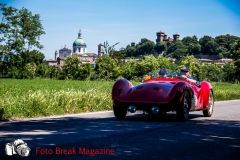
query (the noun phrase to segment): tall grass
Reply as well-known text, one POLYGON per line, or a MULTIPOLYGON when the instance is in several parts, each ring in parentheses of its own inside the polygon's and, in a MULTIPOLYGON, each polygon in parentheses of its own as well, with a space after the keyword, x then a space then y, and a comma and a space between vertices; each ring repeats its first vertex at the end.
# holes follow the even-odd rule
MULTIPOLYGON (((7 79, 0 79, 0 119, 12 118, 33 117, 56 115, 72 113, 90 112, 94 111, 111 110, 112 108, 111 93, 111 89, 114 83, 109 81, 67 81, 44 79, 25 80, 7 79)), ((211 83, 214 89, 215 101, 235 99, 240 99, 240 84, 220 83, 211 83)), ((133 82, 134 85, 141 83, 139 82, 133 82)))
POLYGON ((30 80, 0 79, 0 110, 3 109, 3 114, 0 118, 5 119, 3 118, 30 117, 34 117, 54 115, 73 113, 88 112, 106 110, 110 110, 112 107, 111 98, 111 87, 114 82, 88 81, 65 81, 44 79, 30 80))
POLYGON ((236 99, 240 99, 240 84, 236 83, 235 84, 231 83, 222 83, 218 82, 220 83, 213 82, 215 83, 211 83, 211 84, 213 88, 215 101, 231 100, 236 99))

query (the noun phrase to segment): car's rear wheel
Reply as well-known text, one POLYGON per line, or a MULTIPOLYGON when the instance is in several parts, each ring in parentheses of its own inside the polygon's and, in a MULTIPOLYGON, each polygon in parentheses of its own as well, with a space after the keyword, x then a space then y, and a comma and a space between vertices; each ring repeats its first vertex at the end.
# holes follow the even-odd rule
POLYGON ((176 112, 177 112, 177 117, 181 120, 188 120, 189 116, 190 102, 190 96, 188 91, 185 91, 185 92, 183 96, 182 100, 176 112))
POLYGON ((116 118, 117 119, 122 120, 126 117, 127 111, 125 108, 115 107, 117 106, 113 105, 113 111, 116 118))
POLYGON ((208 109, 204 110, 203 111, 203 115, 206 117, 211 117, 213 113, 214 99, 212 90, 210 90, 209 96, 209 100, 208 109))

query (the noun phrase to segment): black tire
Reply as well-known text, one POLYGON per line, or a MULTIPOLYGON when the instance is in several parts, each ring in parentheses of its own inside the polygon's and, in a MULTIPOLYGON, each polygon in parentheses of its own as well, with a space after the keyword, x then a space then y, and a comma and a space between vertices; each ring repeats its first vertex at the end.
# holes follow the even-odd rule
POLYGON ((122 120, 126 117, 127 111, 125 108, 119 108, 114 105, 113 106, 113 111, 116 118, 116 119, 121 120, 122 120))
POLYGON ((177 117, 181 120, 185 121, 189 119, 189 115, 190 105, 191 104, 190 101, 190 96, 188 91, 185 91, 184 95, 183 96, 182 100, 176 112, 177 113, 177 117))
POLYGON ((203 111, 203 115, 206 117, 211 117, 213 113, 214 99, 213 93, 211 89, 209 95, 209 102, 208 109, 204 110, 203 111))

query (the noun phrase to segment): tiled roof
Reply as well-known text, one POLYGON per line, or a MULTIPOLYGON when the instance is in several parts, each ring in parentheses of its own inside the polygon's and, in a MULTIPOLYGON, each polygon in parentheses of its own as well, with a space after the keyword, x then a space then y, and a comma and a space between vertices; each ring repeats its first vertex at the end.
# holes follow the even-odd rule
POLYGON ((50 59, 45 61, 49 62, 56 62, 56 60, 50 59))
POLYGON ((79 54, 73 53, 73 54, 78 56, 79 57, 96 57, 98 56, 94 53, 89 53, 79 54))
POLYGON ((213 60, 209 59, 198 59, 203 62, 203 61, 208 62, 213 62, 213 60))
POLYGON ((86 53, 87 55, 93 57, 97 57, 97 54, 93 53, 86 53))

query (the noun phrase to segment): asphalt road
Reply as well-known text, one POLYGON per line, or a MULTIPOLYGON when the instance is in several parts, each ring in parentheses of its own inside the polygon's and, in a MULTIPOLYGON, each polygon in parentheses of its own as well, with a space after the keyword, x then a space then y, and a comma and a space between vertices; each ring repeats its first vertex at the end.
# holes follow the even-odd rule
POLYGON ((190 112, 190 120, 185 122, 181 122, 176 119, 175 113, 170 113, 165 117, 157 117, 151 118, 143 116, 141 112, 134 114, 128 114, 125 120, 121 121, 117 121, 113 115, 112 111, 70 115, 50 117, 46 118, 37 118, 14 121, 4 121, 0 122, 0 159, 149 159, 188 159, 190 160, 215 159, 219 160, 224 159, 240 159, 240 100, 216 102, 215 103, 213 116, 209 118, 203 117, 202 111, 190 112), (18 155, 8 156, 5 153, 5 144, 13 141, 17 139, 21 139, 25 141, 31 149, 29 157, 22 157, 18 155), (91 149, 95 152, 100 153, 90 156, 91 149))

